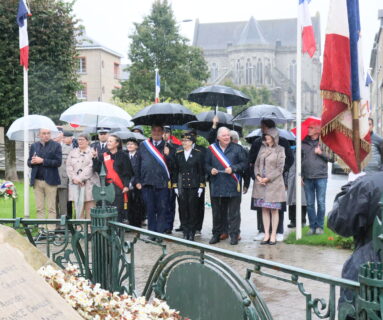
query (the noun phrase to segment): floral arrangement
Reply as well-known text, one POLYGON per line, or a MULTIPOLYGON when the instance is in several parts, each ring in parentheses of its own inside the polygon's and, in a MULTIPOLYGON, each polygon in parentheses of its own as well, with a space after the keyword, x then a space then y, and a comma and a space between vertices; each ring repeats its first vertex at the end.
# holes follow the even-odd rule
POLYGON ((176 311, 172 309, 163 301, 155 299, 151 302, 147 302, 144 297, 134 298, 125 294, 121 295, 117 292, 113 293, 100 288, 100 284, 92 284, 90 281, 78 276, 79 272, 77 268, 70 265, 64 270, 58 270, 50 266, 40 268, 38 272, 84 319, 109 320, 113 319, 130 320, 176 320, 183 319, 176 311))
POLYGON ((17 197, 17 192, 15 187, 13 183, 9 181, 0 180, 0 198, 9 199, 7 198, 12 198, 16 199, 17 197))

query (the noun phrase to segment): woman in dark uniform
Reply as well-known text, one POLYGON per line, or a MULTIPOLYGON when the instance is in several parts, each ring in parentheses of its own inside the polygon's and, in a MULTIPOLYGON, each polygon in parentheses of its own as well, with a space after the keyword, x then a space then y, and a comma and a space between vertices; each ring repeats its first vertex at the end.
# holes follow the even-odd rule
POLYGON ((107 149, 109 150, 102 155, 98 155, 96 150, 93 151, 93 170, 100 173, 102 164, 104 164, 106 172, 106 183, 109 184, 113 183, 115 190, 115 199, 112 205, 117 207, 118 211, 118 221, 123 222, 127 217, 126 213, 128 208, 128 197, 129 185, 133 175, 133 171, 129 157, 126 153, 122 151, 122 141, 117 135, 109 135, 107 142, 107 149))
POLYGON ((128 216, 129 224, 136 227, 141 227, 145 216, 145 208, 141 193, 141 190, 136 187, 136 174, 138 171, 139 159, 139 155, 138 151, 139 143, 135 138, 129 138, 126 145, 127 149, 126 152, 130 160, 134 174, 131 180, 129 187, 129 201, 128 216))
POLYGON ((182 134, 182 148, 176 151, 174 163, 174 169, 172 177, 172 185, 176 194, 179 198, 180 214, 181 225, 183 226, 184 239, 190 240, 194 241, 195 233, 198 228, 199 221, 198 216, 198 199, 201 195, 205 186, 205 180, 203 158, 202 152, 192 147, 195 142, 195 136, 190 134, 182 134))

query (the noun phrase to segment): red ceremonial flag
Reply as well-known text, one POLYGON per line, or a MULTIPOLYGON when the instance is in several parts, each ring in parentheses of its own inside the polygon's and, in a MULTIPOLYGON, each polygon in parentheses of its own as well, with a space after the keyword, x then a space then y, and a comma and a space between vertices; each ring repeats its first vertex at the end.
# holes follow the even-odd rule
POLYGON ((359 5, 358 0, 331 0, 327 26, 324 53, 323 70, 320 88, 322 92, 323 99, 322 122, 322 141, 337 155, 339 159, 355 173, 358 173, 363 166, 370 149, 369 143, 370 139, 368 128, 368 115, 362 108, 359 113, 359 122, 358 120, 359 134, 355 142, 355 125, 352 112, 353 104, 359 104, 364 97, 364 81, 360 37, 359 5), (357 143, 357 150, 354 149, 357 143))

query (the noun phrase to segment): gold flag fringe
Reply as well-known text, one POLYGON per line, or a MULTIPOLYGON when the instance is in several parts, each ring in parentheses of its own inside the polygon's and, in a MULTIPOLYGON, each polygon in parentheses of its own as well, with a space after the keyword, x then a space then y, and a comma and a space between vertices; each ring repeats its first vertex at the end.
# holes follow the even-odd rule
POLYGON ((350 99, 350 98, 348 95, 337 92, 325 90, 321 90, 321 97, 324 99, 331 100, 344 103, 344 105, 345 103, 350 110, 352 106, 350 99))

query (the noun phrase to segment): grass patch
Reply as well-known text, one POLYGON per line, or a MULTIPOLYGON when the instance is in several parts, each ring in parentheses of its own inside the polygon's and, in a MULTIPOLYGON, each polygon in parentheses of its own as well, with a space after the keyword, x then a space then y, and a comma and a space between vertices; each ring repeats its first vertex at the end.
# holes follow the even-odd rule
MULTIPOLYGON (((14 182, 17 191, 16 208, 16 217, 24 217, 24 184, 21 182, 14 182)), ((12 199, 0 199, 0 218, 6 219, 8 218, 12 218, 12 207, 13 203, 12 199)), ((36 210, 34 194, 32 186, 29 189, 30 202, 29 209, 30 214, 30 218, 36 218, 36 210)))
POLYGON ((324 234, 320 235, 306 235, 309 230, 309 226, 304 227, 302 230, 302 238, 296 241, 296 232, 294 231, 290 233, 284 243, 291 244, 308 245, 332 247, 346 249, 354 249, 354 243, 352 237, 346 238, 340 236, 335 233, 327 227, 327 223, 326 221, 324 230, 324 234))

